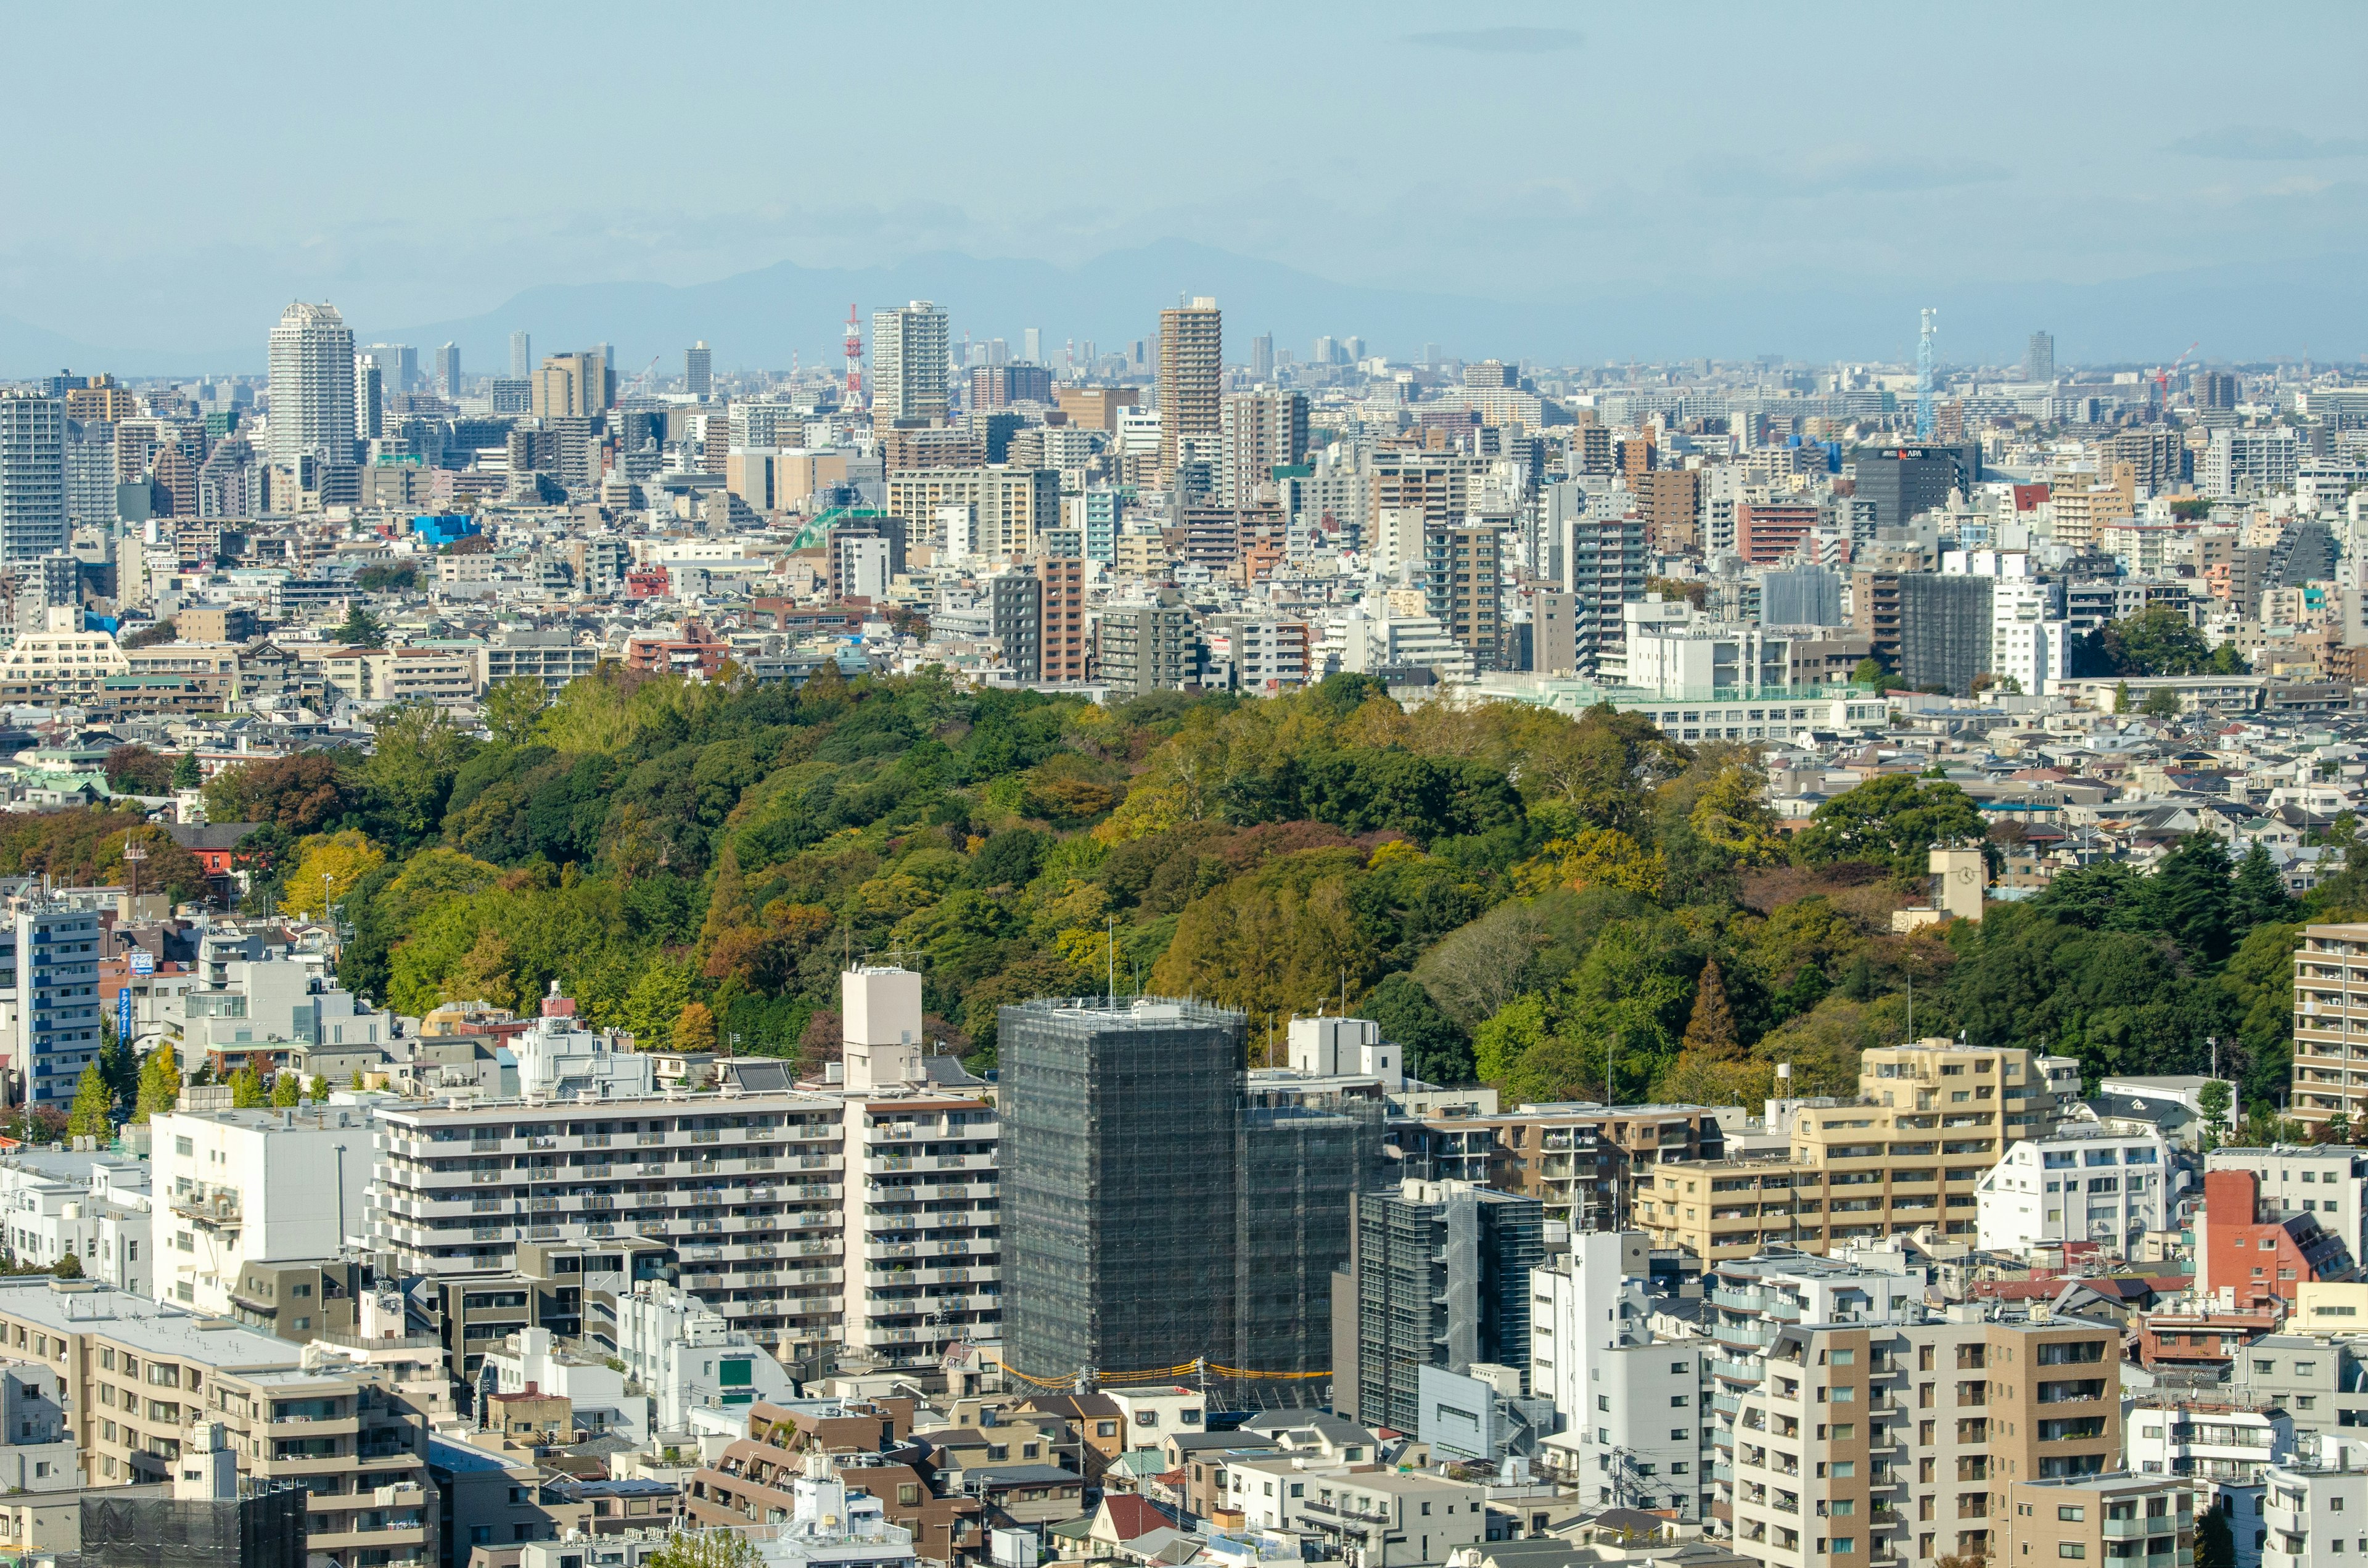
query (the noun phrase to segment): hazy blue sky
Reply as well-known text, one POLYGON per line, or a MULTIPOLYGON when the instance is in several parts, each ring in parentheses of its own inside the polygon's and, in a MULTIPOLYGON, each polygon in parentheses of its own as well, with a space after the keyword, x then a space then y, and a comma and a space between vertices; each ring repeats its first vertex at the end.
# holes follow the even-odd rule
POLYGON ((865 266, 938 248, 1069 262, 1174 235, 1356 283, 1618 307, 1621 285, 1727 290, 2106 281, 2146 273, 2360 253, 2368 235, 2356 102, 2368 13, 2356 6, 1639 6, 1190 4, 1126 6, 438 4, 273 6, 222 0, 204 6, 12 6, 2 81, 17 138, 0 172, 0 313, 89 343, 204 347, 258 341, 290 297, 330 298, 364 329, 482 312, 532 284, 708 280, 773 262, 865 266))

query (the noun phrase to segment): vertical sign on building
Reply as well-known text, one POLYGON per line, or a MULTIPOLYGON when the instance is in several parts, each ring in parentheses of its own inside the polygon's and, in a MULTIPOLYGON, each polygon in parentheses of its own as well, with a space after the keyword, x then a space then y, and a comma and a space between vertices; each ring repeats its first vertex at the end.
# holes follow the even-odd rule
POLYGON ((120 1044, 131 1040, 132 1023, 132 1009, 131 994, 127 983, 119 992, 119 999, 117 1027, 117 1037, 120 1044))

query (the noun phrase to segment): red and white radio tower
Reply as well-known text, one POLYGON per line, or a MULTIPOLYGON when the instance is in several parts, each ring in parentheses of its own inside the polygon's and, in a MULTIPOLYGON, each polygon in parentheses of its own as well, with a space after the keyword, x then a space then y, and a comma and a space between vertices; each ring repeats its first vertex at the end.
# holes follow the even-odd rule
POLYGON ((851 412, 862 408, 862 345, 856 305, 850 303, 844 348, 846 363, 845 403, 851 412))

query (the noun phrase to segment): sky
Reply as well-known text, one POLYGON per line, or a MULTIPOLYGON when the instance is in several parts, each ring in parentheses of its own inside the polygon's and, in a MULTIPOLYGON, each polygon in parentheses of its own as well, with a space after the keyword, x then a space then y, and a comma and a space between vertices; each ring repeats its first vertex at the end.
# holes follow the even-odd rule
MULTIPOLYGON (((2368 248, 2368 137, 2354 133, 2368 7, 2332 5, 1628 6, 1399 3, 1069 6, 514 3, 284 6, 221 1, 177 6, 13 7, 0 76, 15 123, 50 128, 0 164, 0 316, 103 348, 257 347, 290 298, 333 300, 360 330, 476 315, 536 285, 708 282, 776 263, 874 267, 939 250, 1074 265, 1121 248, 1181 238, 1354 285, 1620 310, 1623 289, 1697 294, 1708 304, 1778 290, 1930 294, 2002 285, 2092 286, 2204 268, 2233 288, 2267 262, 2323 261, 2339 277, 2368 248)), ((2357 304, 2331 294, 2325 352, 2368 352, 2357 304)))

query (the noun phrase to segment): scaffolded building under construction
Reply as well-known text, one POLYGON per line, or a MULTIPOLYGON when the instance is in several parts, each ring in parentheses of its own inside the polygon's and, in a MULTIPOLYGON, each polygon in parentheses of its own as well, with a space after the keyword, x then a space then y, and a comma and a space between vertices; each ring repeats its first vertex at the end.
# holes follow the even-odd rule
POLYGON ((1377 1101, 1252 1092, 1247 1085, 1245 1016, 1200 1003, 1149 999, 1121 1005, 1094 999, 1041 1001, 1002 1010, 1000 1024, 1005 1361, 1025 1379, 1105 1383, 1171 1380, 1196 1362, 1215 1396, 1240 1406, 1323 1403, 1327 1394, 1332 1274, 1348 1260, 1356 1195, 1378 1179, 1383 1108, 1377 1101))

